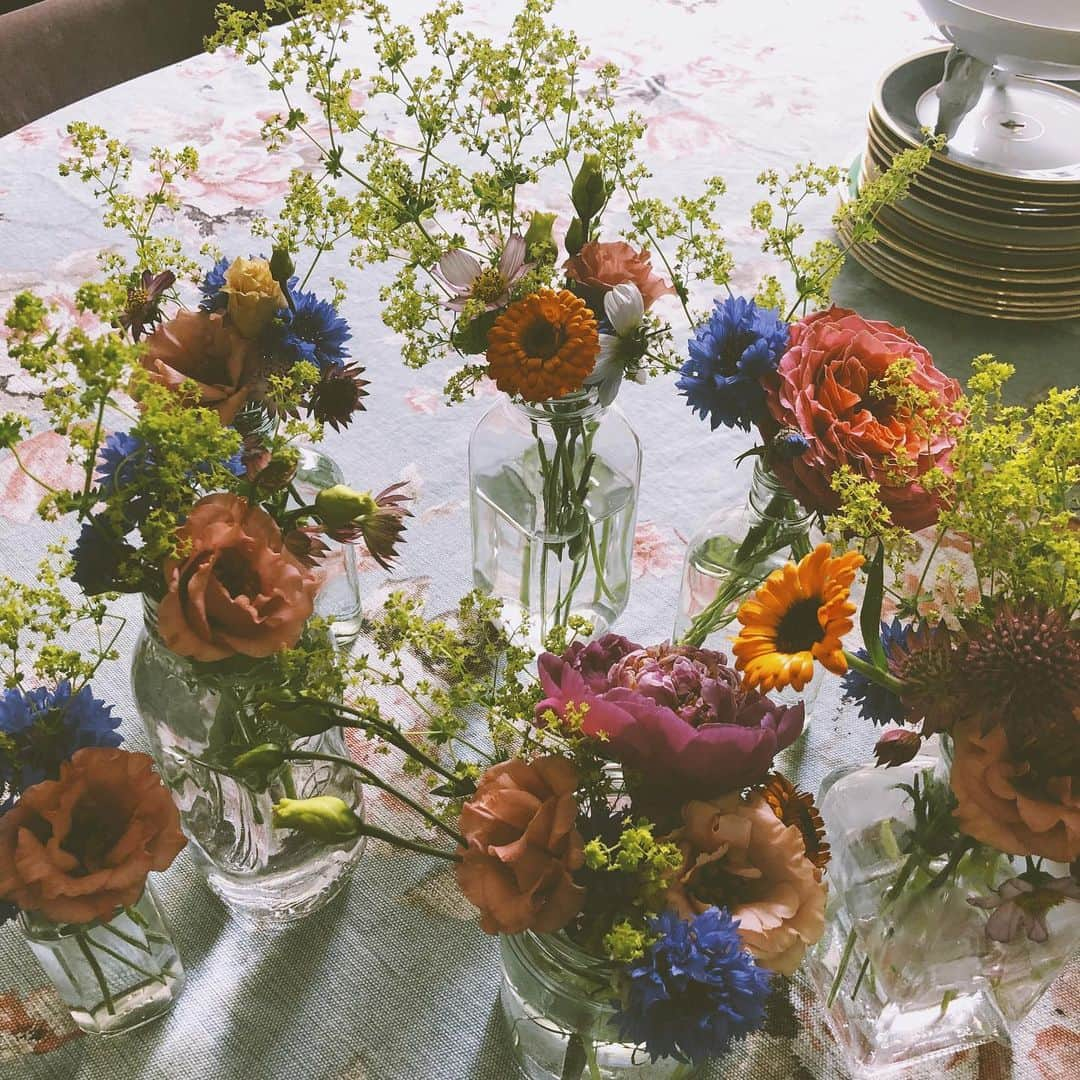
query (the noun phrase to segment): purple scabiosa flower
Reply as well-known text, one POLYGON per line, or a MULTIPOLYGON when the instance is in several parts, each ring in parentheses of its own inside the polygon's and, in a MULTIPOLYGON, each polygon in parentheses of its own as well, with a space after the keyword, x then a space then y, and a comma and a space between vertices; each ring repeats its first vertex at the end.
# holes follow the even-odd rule
MULTIPOLYGON (((901 698, 894 692, 877 684, 850 666, 841 681, 844 702, 858 705, 860 717, 877 725, 902 724, 905 720, 907 712, 901 698)), ((891 624, 881 623, 881 639, 887 658, 896 647, 903 648, 907 645, 909 628, 894 618, 891 624)), ((867 649, 861 648, 856 651, 858 658, 871 662, 867 649)))
POLYGON ((1044 871, 1032 869, 1003 883, 990 896, 968 897, 968 904, 992 912, 985 926, 985 932, 988 939, 1009 944, 1025 934, 1031 942, 1044 943, 1050 938, 1045 916, 1048 911, 1069 900, 1080 901, 1080 884, 1071 876, 1056 878, 1044 871))
POLYGON ((322 371, 328 367, 342 365, 349 354, 345 344, 352 336, 348 324, 331 302, 319 299, 314 293, 293 290, 291 294, 292 306, 281 311, 267 333, 266 347, 269 354, 276 359, 291 364, 304 361, 314 364, 322 371))
POLYGON ((198 307, 203 311, 212 312, 223 310, 227 305, 227 295, 223 292, 225 285, 225 276, 230 264, 230 259, 223 257, 216 262, 212 268, 208 271, 199 287, 202 297, 198 307))
POLYGON ((118 732, 119 718, 112 715, 112 707, 95 698, 88 684, 73 694, 70 681, 64 680, 54 688, 39 687, 31 690, 9 689, 0 696, 0 733, 6 745, 6 752, 3 756, 4 774, 0 776, 0 788, 6 788, 9 798, 46 779, 56 779, 62 763, 83 747, 118 747, 123 740, 118 732))
POLYGON ((763 1026, 771 974, 756 964, 743 945, 738 932, 739 923, 725 910, 711 907, 688 922, 669 909, 650 922, 650 929, 657 937, 642 959, 628 966, 622 1008, 615 1018, 623 1039, 644 1045, 653 1062, 662 1057, 698 1064, 723 1054, 734 1041, 763 1026))
POLYGON ((160 308, 160 302, 165 292, 175 284, 176 276, 170 269, 155 275, 147 270, 128 287, 125 308, 118 320, 121 326, 130 331, 134 341, 139 341, 141 336, 161 322, 163 317, 160 308))
POLYGON ((698 326, 688 348, 690 358, 682 364, 676 386, 694 412, 709 422, 713 430, 722 425, 748 430, 763 412, 765 397, 760 379, 775 370, 789 343, 789 327, 774 309, 759 309, 755 303, 741 296, 714 301, 714 311, 707 321, 698 326))

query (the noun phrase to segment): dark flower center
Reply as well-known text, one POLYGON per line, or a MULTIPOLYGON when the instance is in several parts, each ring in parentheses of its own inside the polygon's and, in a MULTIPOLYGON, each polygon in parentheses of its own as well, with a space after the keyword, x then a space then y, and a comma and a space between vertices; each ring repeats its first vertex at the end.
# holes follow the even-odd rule
POLYGON ((71 826, 66 837, 61 844, 61 848, 78 859, 85 873, 91 873, 103 867, 105 858, 123 836, 127 826, 127 819, 112 797, 95 792, 88 792, 73 808, 71 826))
POLYGON ((738 362, 746 351, 757 339, 754 333, 747 331, 741 331, 730 335, 723 343, 720 356, 722 369, 722 374, 729 376, 736 374, 738 362))
POLYGON ((243 555, 233 549, 226 549, 220 553, 214 568, 216 578, 233 598, 241 595, 253 597, 259 595, 260 581, 243 555))
POLYGON ((555 356, 563 344, 565 339, 560 328, 554 325, 545 319, 536 319, 526 327, 521 338, 522 347, 527 356, 536 357, 547 360, 555 356))
POLYGON ((776 639, 778 652, 795 653, 810 650, 813 645, 821 641, 825 635, 817 616, 822 602, 819 598, 801 599, 793 604, 781 619, 778 626, 776 639))
POLYGON ((725 860, 719 859, 704 864, 695 871, 688 887, 689 894, 701 903, 730 908, 747 903, 753 903, 769 893, 769 884, 761 877, 749 877, 736 873, 725 864, 725 860))

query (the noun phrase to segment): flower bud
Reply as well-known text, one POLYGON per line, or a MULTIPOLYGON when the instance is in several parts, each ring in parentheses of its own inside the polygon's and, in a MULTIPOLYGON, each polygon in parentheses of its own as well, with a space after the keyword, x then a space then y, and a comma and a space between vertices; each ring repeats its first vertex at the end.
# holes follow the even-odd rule
POLYGON ((571 199, 576 212, 583 223, 587 222, 602 210, 607 200, 607 188, 601 168, 600 156, 596 154, 586 154, 578 173, 573 182, 571 194, 571 199))
POLYGON ((584 246, 585 240, 585 232, 584 227, 580 219, 576 217, 572 219, 566 234, 565 241, 566 252, 572 257, 578 254, 584 246))
POLYGON ((893 767, 905 764, 913 759, 921 747, 922 737, 918 732, 905 728, 896 728, 885 732, 876 743, 874 750, 878 766, 893 767))
POLYGON ((811 448, 809 441, 803 433, 794 428, 782 428, 773 439, 773 449, 776 456, 782 460, 791 460, 799 457, 811 448))
POLYGON ((283 798, 273 806, 273 825, 277 828, 294 829, 323 842, 333 844, 349 842, 361 834, 362 821, 342 799, 332 796, 317 796, 305 799, 283 798))
POLYGON ((251 467, 248 468, 248 476, 257 487, 260 493, 268 494, 285 489, 295 476, 299 463, 299 452, 293 447, 282 447, 275 452, 271 458, 251 475, 251 467))
POLYGON ((320 702, 286 699, 268 702, 260 711, 261 716, 271 722, 281 725, 299 737, 314 737, 339 724, 337 714, 330 705, 320 702))
POLYGON ((352 523, 363 522, 377 512, 377 504, 369 492, 358 492, 344 484, 338 484, 318 492, 314 504, 315 511, 324 525, 330 529, 341 528, 352 523))
POLYGON ((535 261, 538 247, 554 248, 553 227, 556 217, 555 213, 546 213, 538 211, 534 211, 524 238, 526 246, 526 260, 535 261))
POLYGON ((288 250, 281 248, 274 248, 269 263, 271 273, 275 281, 285 289, 289 280, 295 273, 295 265, 288 250))
POLYGON ((233 768, 240 771, 268 771, 278 768, 284 763, 285 757, 284 751, 280 746, 270 743, 264 743, 246 751, 237 756, 233 762, 233 768))

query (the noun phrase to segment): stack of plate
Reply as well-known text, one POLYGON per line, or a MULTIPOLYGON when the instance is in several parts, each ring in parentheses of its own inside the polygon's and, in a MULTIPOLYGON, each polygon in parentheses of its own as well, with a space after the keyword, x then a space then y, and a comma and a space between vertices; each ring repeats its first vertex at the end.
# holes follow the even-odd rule
MULTIPOLYGON (((913 296, 964 313, 1019 320, 1080 318, 1080 94, 1059 84, 1018 77, 995 84, 995 75, 942 154, 936 154, 902 203, 882 210, 877 222, 880 240, 854 249, 852 256, 882 280, 913 296)), ((852 168, 852 187, 884 170, 898 152, 922 144, 924 127, 933 130, 938 104, 935 87, 941 81, 948 50, 939 49, 905 60, 883 76, 870 112, 868 144, 852 168)))

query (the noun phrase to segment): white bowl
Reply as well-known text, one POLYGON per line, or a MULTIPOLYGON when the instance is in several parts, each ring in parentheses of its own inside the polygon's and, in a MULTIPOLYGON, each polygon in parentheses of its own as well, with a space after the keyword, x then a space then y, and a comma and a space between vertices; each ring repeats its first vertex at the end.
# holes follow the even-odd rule
POLYGON ((1011 73, 1055 80, 1080 80, 1080 0, 919 0, 922 8, 946 38, 967 54, 1011 73))

